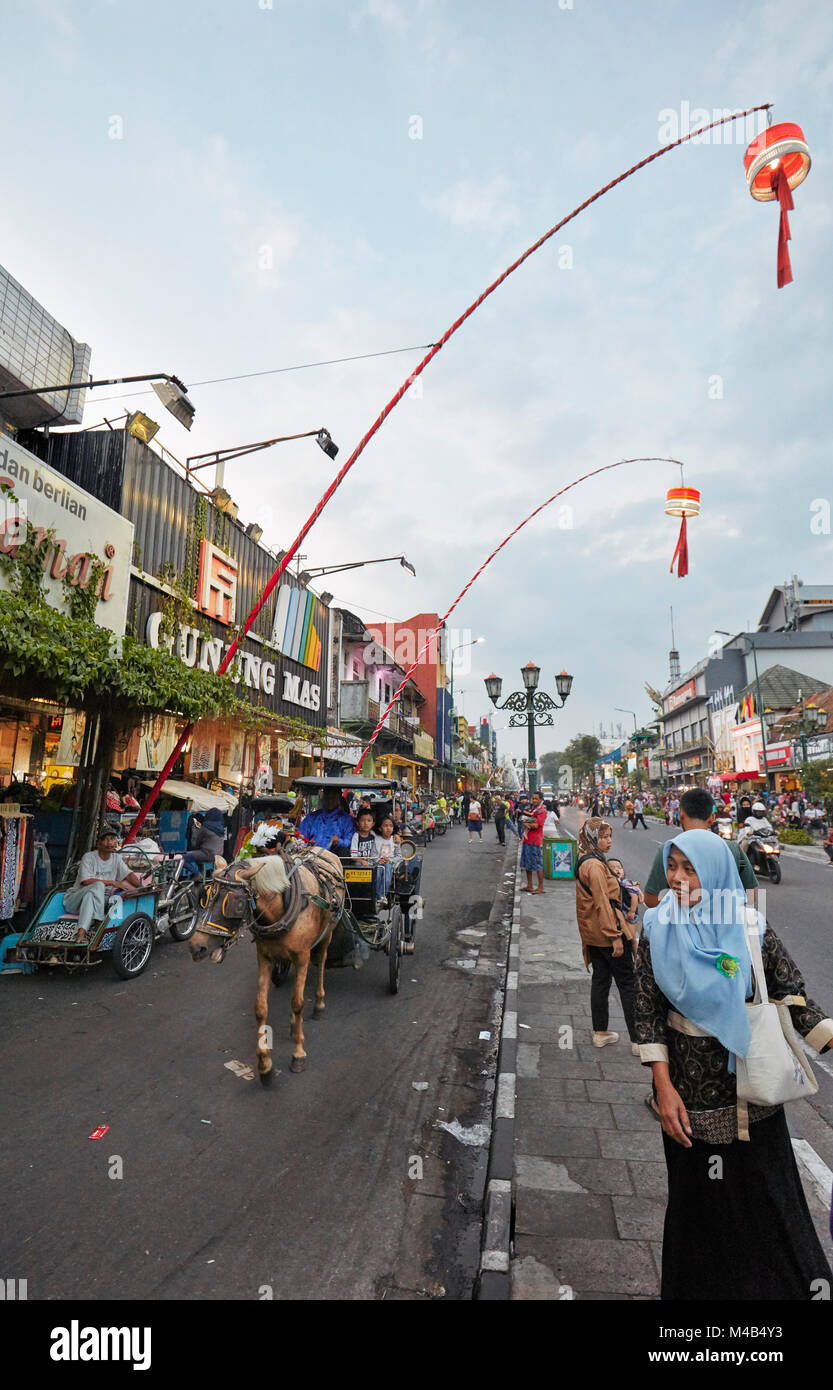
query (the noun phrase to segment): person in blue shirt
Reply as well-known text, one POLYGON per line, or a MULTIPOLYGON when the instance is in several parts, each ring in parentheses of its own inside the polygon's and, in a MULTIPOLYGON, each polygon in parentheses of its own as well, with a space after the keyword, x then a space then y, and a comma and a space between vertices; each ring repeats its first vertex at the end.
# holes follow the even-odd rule
POLYGON ((300 826, 300 835, 308 841, 324 849, 349 851, 351 842, 356 829, 355 821, 346 809, 337 789, 329 787, 322 792, 320 809, 306 815, 302 820, 300 826))

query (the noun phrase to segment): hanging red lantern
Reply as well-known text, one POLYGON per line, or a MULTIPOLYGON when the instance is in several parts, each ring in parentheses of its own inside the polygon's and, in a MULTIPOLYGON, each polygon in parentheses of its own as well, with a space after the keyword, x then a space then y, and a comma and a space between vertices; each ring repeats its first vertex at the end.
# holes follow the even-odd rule
POLYGON ((682 518, 678 540, 670 568, 671 573, 674 569, 674 565, 678 562, 677 577, 685 577, 688 573, 687 517, 699 515, 701 494, 698 489, 682 486, 668 489, 666 497, 665 514, 682 518))
POLYGON ((777 260, 777 287, 782 287, 793 280, 787 243, 791 238, 787 213, 794 208, 792 190, 806 178, 811 166, 811 158, 802 128, 795 123, 781 123, 767 128, 748 147, 744 159, 748 187, 752 197, 758 201, 778 201, 781 209, 777 260))

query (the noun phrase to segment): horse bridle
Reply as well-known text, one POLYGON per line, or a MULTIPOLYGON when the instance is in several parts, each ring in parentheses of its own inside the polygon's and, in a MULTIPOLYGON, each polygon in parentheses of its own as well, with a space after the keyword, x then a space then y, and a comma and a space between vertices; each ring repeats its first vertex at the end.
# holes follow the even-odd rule
MULTIPOLYGON (((332 915, 338 923, 345 911, 346 889, 342 900, 338 898, 339 883, 327 866, 315 863, 316 856, 300 856, 293 863, 286 854, 279 851, 279 857, 283 860, 289 882, 282 894, 284 910, 279 921, 273 925, 260 922, 256 896, 252 890, 250 879, 242 880, 235 876, 217 875, 207 885, 208 897, 203 910, 207 913, 222 890, 226 890, 221 912, 224 916, 225 901, 230 892, 244 893, 248 912, 247 919, 241 914, 239 926, 228 928, 208 919, 196 929, 202 932, 221 938, 223 958, 230 945, 237 940, 244 927, 248 927, 254 939, 273 939, 288 932, 310 902, 332 915), (297 868, 302 864, 312 873, 321 893, 315 894, 304 889, 296 875, 297 868)), ((326 930, 326 924, 315 944, 321 940, 326 930)))

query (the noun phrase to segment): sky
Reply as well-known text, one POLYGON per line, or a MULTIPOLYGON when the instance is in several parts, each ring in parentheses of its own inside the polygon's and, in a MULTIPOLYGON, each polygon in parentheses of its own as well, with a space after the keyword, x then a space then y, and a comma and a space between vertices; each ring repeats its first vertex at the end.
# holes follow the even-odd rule
MULTIPOLYGON (((684 460, 686 484, 702 489, 702 515, 689 523, 690 575, 668 573, 679 523, 664 514, 664 492, 681 480, 671 464, 631 464, 581 484, 522 531, 484 573, 451 618, 455 640, 487 639, 459 655, 455 684, 470 723, 489 711, 482 678, 497 671, 506 695, 521 685, 520 666, 533 659, 550 694, 560 669, 573 673, 573 691, 553 730, 539 734, 538 754, 583 734, 650 717, 644 683, 667 684, 671 606, 683 672, 706 654, 711 633, 756 625, 771 588, 796 572, 806 583, 831 583, 832 536, 811 530, 813 503, 830 497, 831 139, 833 132, 833 7, 821 0, 757 3, 729 0, 517 0, 150 0, 4 0, 5 137, 0 226, 3 265, 78 339, 91 343, 94 377, 172 371, 188 383, 197 412, 190 435, 166 415, 158 438, 178 457, 325 426, 341 449, 336 466, 308 439, 228 463, 225 480, 244 521, 258 520, 269 545, 286 548, 348 454, 431 344, 516 256, 593 192, 685 129, 686 112, 735 110, 774 101, 773 120, 801 124, 814 160, 791 213, 793 285, 776 289, 777 206, 752 201, 744 178, 745 129, 671 151, 583 212, 510 277, 440 352, 367 448, 304 543, 307 568, 405 552, 418 577, 386 564, 321 582, 367 621, 446 609, 486 556, 527 513, 574 478, 624 457, 667 455, 684 460), (195 383, 401 347, 413 352, 201 386, 195 383)), ((99 390, 88 395, 85 426, 140 406, 159 419, 156 398, 99 390)), ((503 732, 509 715, 494 714, 502 754, 526 754, 526 731, 503 732)))

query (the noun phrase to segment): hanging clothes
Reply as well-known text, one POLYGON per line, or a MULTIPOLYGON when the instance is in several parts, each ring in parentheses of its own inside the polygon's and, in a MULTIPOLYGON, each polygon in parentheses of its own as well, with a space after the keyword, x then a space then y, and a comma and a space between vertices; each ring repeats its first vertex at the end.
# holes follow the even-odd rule
POLYGON ((17 892, 18 828, 21 821, 4 816, 0 820, 3 835, 2 854, 0 861, 0 920, 8 920, 14 915, 17 892))

